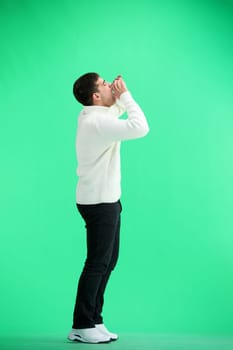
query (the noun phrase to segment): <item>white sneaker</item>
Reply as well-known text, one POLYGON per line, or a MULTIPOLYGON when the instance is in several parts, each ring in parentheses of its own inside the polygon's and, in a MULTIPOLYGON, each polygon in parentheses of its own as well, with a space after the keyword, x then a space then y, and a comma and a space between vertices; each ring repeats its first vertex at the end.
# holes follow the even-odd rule
POLYGON ((97 329, 98 328, 87 328, 85 329, 72 329, 70 333, 68 335, 68 339, 72 341, 79 341, 85 343, 94 343, 92 344, 101 343, 107 343, 111 341, 111 340, 110 336, 107 335, 99 332, 97 329))
POLYGON ((116 340, 118 339, 118 335, 114 333, 109 332, 105 326, 104 324, 98 324, 94 326, 96 327, 96 329, 102 334, 106 336, 108 336, 112 339, 110 340, 116 340))

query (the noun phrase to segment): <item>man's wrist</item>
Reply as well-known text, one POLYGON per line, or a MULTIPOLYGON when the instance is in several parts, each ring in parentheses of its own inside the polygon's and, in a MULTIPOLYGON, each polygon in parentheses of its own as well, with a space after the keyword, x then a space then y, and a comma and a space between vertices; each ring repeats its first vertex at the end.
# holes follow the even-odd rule
POLYGON ((127 90, 125 91, 121 94, 119 98, 121 101, 122 102, 124 102, 125 98, 126 100, 128 96, 131 96, 130 92, 128 91, 130 90, 127 90))

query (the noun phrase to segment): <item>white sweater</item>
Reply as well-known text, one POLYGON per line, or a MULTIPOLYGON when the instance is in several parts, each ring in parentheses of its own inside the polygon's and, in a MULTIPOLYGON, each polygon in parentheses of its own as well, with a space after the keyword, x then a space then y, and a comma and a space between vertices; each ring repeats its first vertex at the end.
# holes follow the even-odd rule
POLYGON ((144 136, 148 133, 149 128, 144 114, 132 97, 129 91, 122 93, 119 100, 111 107, 97 106, 85 106, 78 117, 78 122, 76 142, 76 149, 78 165, 77 174, 79 178, 76 191, 76 202, 80 204, 91 204, 115 202, 119 200, 121 195, 121 181, 120 158, 120 141, 138 138, 144 136), (128 117, 127 119, 118 119, 126 110, 128 117))

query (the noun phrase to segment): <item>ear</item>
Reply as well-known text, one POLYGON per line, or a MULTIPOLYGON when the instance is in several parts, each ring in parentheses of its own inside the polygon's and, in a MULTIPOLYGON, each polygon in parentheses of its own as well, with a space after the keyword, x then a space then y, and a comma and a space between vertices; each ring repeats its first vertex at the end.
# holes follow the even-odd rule
POLYGON ((94 92, 96 93, 93 93, 92 98, 93 96, 93 102, 94 104, 99 102, 100 100, 100 94, 98 92, 94 92))

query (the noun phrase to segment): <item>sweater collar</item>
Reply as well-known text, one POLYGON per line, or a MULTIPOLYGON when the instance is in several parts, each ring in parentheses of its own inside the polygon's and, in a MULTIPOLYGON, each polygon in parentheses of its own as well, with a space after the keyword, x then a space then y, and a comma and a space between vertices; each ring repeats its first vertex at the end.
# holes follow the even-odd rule
POLYGON ((84 106, 84 110, 85 112, 102 111, 108 111, 110 107, 105 106, 101 106, 93 105, 91 106, 84 106))

